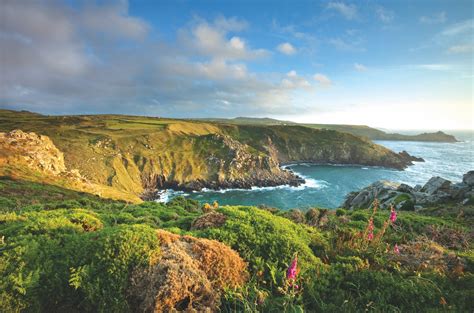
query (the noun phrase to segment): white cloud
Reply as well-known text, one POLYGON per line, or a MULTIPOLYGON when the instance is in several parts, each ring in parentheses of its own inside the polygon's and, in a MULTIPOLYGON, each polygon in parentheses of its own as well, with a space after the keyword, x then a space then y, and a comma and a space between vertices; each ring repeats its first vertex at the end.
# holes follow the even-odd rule
POLYGON ((443 30, 441 33, 442 36, 454 36, 467 34, 471 34, 472 37, 472 33, 474 30, 474 19, 470 19, 464 21, 453 24, 443 30))
POLYGON ((190 35, 187 31, 182 31, 181 36, 182 36, 181 41, 190 49, 204 55, 216 58, 231 59, 253 59, 267 55, 267 51, 260 49, 254 50, 248 47, 246 43, 242 38, 234 36, 231 39, 227 39, 227 29, 231 29, 232 25, 236 28, 235 22, 228 22, 226 27, 220 28, 216 25, 226 24, 222 17, 213 24, 210 24, 205 21, 201 21, 193 27, 190 35))
POLYGON ((436 13, 429 16, 422 16, 419 18, 419 22, 423 24, 440 24, 446 22, 446 13, 444 12, 438 12, 440 13, 436 13))
POLYGON ((279 51, 284 54, 288 55, 292 55, 296 53, 296 50, 293 45, 287 42, 283 43, 281 43, 281 44, 277 46, 278 51, 279 51))
POLYGON ((248 77, 248 73, 247 68, 245 64, 229 64, 225 61, 220 59, 216 59, 206 63, 198 63, 196 66, 199 76, 207 78, 219 80, 232 79, 244 79, 248 77))
POLYGON ((383 7, 379 6, 380 7, 377 7, 375 12, 378 19, 384 23, 389 23, 393 21, 395 14, 394 16, 394 12, 383 7))
POLYGON ((354 69, 359 72, 362 72, 367 71, 367 67, 359 63, 354 63, 354 69))
POLYGON ((474 52, 474 46, 470 44, 465 44, 463 45, 456 45, 449 47, 448 52, 450 53, 457 54, 466 53, 470 53, 474 52))
POLYGON ((320 73, 316 73, 313 77, 313 79, 320 83, 321 85, 325 85, 328 86, 332 84, 332 81, 325 75, 320 73))
POLYGON ((448 64, 421 64, 416 66, 417 67, 421 69, 429 70, 434 71, 444 71, 452 69, 452 66, 448 64))
POLYGON ((345 17, 346 19, 351 20, 358 18, 358 13, 357 8, 355 5, 351 4, 346 4, 342 2, 329 2, 327 6, 328 9, 332 9, 335 10, 345 17))
POLYGON ((333 38, 329 40, 329 43, 337 49, 342 51, 346 51, 359 52, 365 51, 365 49, 362 45, 362 40, 358 38, 356 39, 351 38, 350 40, 346 40, 339 38, 333 38))
POLYGON ((287 75, 289 77, 293 78, 297 77, 297 74, 295 70, 292 70, 288 72, 287 75))
POLYGON ((286 74, 286 78, 282 79, 281 86, 286 89, 300 89, 298 88, 306 89, 311 88, 311 84, 303 77, 298 75, 295 70, 291 70, 286 74))
POLYGON ((146 36, 150 28, 146 22, 138 18, 132 17, 128 15, 128 3, 123 1, 113 5, 103 6, 92 5, 86 6, 80 15, 80 23, 86 30, 101 36, 100 39, 108 38, 100 35, 105 33, 110 36, 123 39, 124 37, 137 40, 142 39, 146 36))
POLYGON ((0 26, 0 69, 0 102, 3 108, 25 109, 47 113, 104 113, 157 114, 167 116, 253 115, 282 112, 288 113, 301 112, 301 105, 298 101, 299 94, 310 92, 311 85, 305 78, 293 73, 257 73, 250 71, 247 62, 255 61, 269 53, 265 50, 252 48, 239 32, 247 27, 247 22, 233 18, 219 17, 213 21, 196 18, 179 31, 176 37, 168 40, 152 38, 148 35, 153 30, 145 21, 130 15, 126 0, 119 3, 102 2, 94 6, 69 6, 68 2, 26 2, 10 1, 2 5, 2 22, 0 26))
POLYGON ((239 32, 247 28, 248 27, 248 23, 246 21, 239 19, 235 17, 229 18, 225 18, 224 16, 220 16, 215 19, 214 24, 217 28, 226 31, 226 32, 231 31, 239 32))

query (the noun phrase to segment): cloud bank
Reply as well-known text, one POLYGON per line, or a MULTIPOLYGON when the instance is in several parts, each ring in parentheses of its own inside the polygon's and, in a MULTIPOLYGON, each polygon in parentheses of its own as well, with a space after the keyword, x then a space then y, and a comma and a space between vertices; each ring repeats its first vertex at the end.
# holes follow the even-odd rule
MULTIPOLYGON (((252 47, 239 33, 250 27, 246 21, 235 18, 218 17, 211 21, 197 17, 181 28, 171 40, 158 39, 150 34, 155 30, 145 21, 130 15, 127 2, 94 4, 85 1, 74 8, 55 1, 37 2, 7 1, 2 4, 4 19, 0 26, 0 64, 2 71, 0 78, 0 105, 7 108, 24 109, 49 113, 125 113, 176 116, 228 116, 244 114, 250 115, 299 111, 299 106, 293 94, 312 90, 312 85, 304 78, 292 73, 257 73, 249 70, 249 62, 257 62, 270 56, 269 51, 252 47)), ((282 46, 280 51, 291 55, 297 50, 288 43, 282 46)))

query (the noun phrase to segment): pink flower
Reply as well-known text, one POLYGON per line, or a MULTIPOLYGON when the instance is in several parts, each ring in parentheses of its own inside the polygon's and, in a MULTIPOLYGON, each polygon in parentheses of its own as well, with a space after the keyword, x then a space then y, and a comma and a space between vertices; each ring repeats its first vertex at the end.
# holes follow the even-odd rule
POLYGON ((367 238, 369 241, 373 240, 374 236, 373 232, 371 231, 370 231, 367 236, 367 238))
POLYGON ((287 271, 287 273, 286 278, 289 280, 295 280, 297 275, 297 263, 298 259, 296 254, 292 262, 287 271))
POLYGON ((389 218, 392 223, 394 223, 397 219, 397 214, 393 206, 391 208, 390 218, 389 218))
POLYGON ((373 219, 372 216, 369 220, 368 224, 368 228, 369 232, 372 232, 374 229, 373 219))
POLYGON ((394 247, 394 253, 399 254, 400 254, 400 252, 399 248, 397 244, 395 244, 394 247))

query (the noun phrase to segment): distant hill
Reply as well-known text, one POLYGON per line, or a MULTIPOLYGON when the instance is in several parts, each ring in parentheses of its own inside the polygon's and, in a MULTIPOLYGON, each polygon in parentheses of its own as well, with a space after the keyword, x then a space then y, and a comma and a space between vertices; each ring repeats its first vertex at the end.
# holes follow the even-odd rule
POLYGON ((414 141, 437 142, 457 142, 458 140, 453 136, 440 131, 432 133, 425 133, 414 135, 407 135, 396 133, 387 133, 383 131, 377 129, 362 125, 341 125, 319 124, 303 124, 303 125, 311 128, 322 129, 328 129, 335 130, 343 132, 347 132, 355 135, 360 136, 366 137, 372 140, 380 140, 403 141, 414 141))
POLYGON ((311 128, 332 130, 349 133, 354 135, 366 137, 371 140, 381 140, 404 141, 416 141, 439 142, 457 142, 458 140, 453 136, 440 131, 432 133, 425 133, 414 135, 407 135, 396 133, 388 133, 378 129, 363 125, 326 124, 317 124, 299 123, 268 118, 237 117, 232 119, 218 118, 210 118, 198 119, 202 121, 210 121, 219 123, 223 123, 243 125, 299 125, 311 128))
POLYGON ((223 123, 227 123, 243 125, 298 125, 298 123, 290 121, 285 121, 276 119, 268 118, 263 118, 243 117, 238 117, 230 119, 222 118, 206 118, 198 119, 196 120, 215 122, 223 123))

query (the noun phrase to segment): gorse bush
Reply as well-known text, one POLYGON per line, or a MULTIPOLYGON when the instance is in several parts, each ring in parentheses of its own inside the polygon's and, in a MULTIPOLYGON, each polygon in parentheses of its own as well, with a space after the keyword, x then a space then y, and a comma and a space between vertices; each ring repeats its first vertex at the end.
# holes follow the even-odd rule
POLYGON ((199 236, 218 240, 227 244, 234 249, 239 252, 241 256, 251 264, 257 264, 258 259, 270 260, 274 261, 276 266, 281 269, 285 269, 296 251, 300 258, 300 263, 303 270, 309 267, 313 267, 322 264, 319 258, 315 256, 312 250, 323 249, 328 245, 324 238, 316 229, 294 223, 287 219, 253 207, 223 207, 217 210, 228 218, 222 227, 211 228, 201 231, 194 231, 193 234, 199 236))
POLYGON ((101 224, 91 211, 90 216, 82 211, 56 210, 58 211, 28 213, 24 219, 15 219, 8 228, 2 228, 6 244, 0 257, 2 266, 0 266, 1 280, 0 303, 2 312, 11 312, 26 309, 36 311, 62 311, 68 308, 79 308, 88 311, 128 311, 124 293, 128 280, 128 274, 134 267, 146 265, 148 261, 160 252, 154 229, 144 225, 125 225, 99 230, 101 224))

